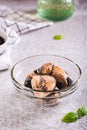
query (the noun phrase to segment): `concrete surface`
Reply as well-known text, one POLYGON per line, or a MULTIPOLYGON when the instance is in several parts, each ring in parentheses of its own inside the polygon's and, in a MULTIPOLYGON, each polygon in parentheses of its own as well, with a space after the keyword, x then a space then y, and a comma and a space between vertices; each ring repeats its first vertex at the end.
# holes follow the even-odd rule
MULTIPOLYGON (((84 1, 86 2, 79 4, 81 3, 77 3, 77 7, 75 12, 72 17, 64 21, 59 22, 55 23, 51 26, 38 30, 29 33, 21 36, 21 42, 16 46, 12 49, 12 53, 11 57, 12 59, 12 63, 14 64, 21 59, 22 59, 28 56, 39 54, 55 54, 64 56, 73 60, 81 67, 83 73, 79 84, 79 88, 71 95, 67 97, 61 102, 56 106, 50 107, 39 106, 32 100, 19 93, 15 90, 14 86, 11 81, 10 74, 10 70, 4 72, 0 72, 0 130, 65 130, 78 130, 76 129, 83 130, 87 130, 87 116, 84 117, 75 123, 67 124, 61 122, 61 119, 63 115, 67 112, 72 111, 76 111, 77 108, 83 105, 87 105, 87 4, 86 0, 84 1), (53 36, 57 34, 61 34, 64 38, 63 39, 59 41, 57 40, 53 40, 53 36)), ((24 9, 28 8, 28 5, 31 9, 36 7, 36 1, 25 1, 22 0, 18 1, 13 1, 9 0, 7 1, 0 1, 1 5, 6 5, 15 9, 18 9, 23 7, 24 9)))

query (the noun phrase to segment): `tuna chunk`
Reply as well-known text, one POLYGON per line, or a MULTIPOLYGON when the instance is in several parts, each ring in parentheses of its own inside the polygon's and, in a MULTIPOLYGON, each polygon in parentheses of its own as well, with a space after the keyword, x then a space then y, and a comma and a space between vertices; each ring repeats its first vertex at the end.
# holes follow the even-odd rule
POLYGON ((35 96, 37 97, 41 97, 41 98, 46 96, 49 95, 50 92, 46 92, 49 91, 51 91, 55 89, 56 85, 56 81, 54 77, 46 75, 41 75, 43 76, 37 75, 38 76, 33 76, 33 77, 31 81, 32 87, 34 90, 43 91, 41 92, 34 91, 35 96))
POLYGON ((53 64, 51 63, 47 63, 43 65, 42 66, 42 67, 38 69, 39 73, 43 75, 50 75, 52 71, 53 64))
POLYGON ((53 66, 52 74, 51 75, 55 78, 57 82, 57 86, 59 89, 67 87, 67 74, 66 73, 61 67, 57 66, 53 66))

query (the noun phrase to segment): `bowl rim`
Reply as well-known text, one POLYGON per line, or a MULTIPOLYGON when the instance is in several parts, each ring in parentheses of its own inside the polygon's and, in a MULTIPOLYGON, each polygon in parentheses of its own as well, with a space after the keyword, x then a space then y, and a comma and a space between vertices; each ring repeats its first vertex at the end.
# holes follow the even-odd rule
MULTIPOLYGON (((15 63, 11 69, 11 78, 14 84, 18 85, 19 89, 21 87, 22 90, 30 91, 35 92, 33 91, 42 92, 67 92, 69 90, 73 89, 73 88, 78 82, 81 78, 82 72, 82 71, 78 64, 76 63, 72 60, 66 57, 58 55, 47 54, 43 54, 41 55, 34 55, 26 57, 22 59, 16 63, 15 63), (58 90, 46 91, 39 90, 35 90, 31 88, 29 88, 23 85, 14 78, 14 70, 17 65, 22 62, 26 60, 34 57, 38 57, 39 56, 51 56, 55 57, 59 58, 57 57, 63 58, 68 61, 72 63, 77 67, 79 71, 79 75, 77 79, 73 84, 69 86, 65 89, 58 90)), ((17 87, 17 86, 16 85, 16 87, 17 87)))

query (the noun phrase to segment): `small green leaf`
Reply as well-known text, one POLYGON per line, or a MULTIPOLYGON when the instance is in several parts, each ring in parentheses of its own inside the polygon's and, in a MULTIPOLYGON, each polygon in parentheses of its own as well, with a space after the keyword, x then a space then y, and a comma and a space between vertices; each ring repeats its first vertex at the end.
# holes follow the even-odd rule
POLYGON ((79 118, 83 117, 83 116, 87 115, 87 107, 81 106, 83 107, 78 108, 77 110, 77 114, 79 118))
POLYGON ((70 123, 74 122, 86 115, 87 115, 87 107, 83 106, 79 108, 78 108, 76 112, 70 112, 65 115, 62 119, 63 122, 70 123))
POLYGON ((63 39, 63 36, 61 35, 56 35, 52 38, 55 40, 59 40, 63 39))
POLYGON ((78 117, 77 113, 71 112, 70 112, 66 114, 62 119, 63 122, 68 123, 74 122, 77 121, 78 117))

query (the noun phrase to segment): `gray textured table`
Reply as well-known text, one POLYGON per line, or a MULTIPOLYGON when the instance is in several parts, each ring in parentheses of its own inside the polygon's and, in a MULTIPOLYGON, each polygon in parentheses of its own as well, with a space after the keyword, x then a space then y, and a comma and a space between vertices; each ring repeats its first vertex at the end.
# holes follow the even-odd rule
MULTIPOLYGON (((80 3, 76 3, 77 5, 76 11, 72 17, 64 21, 60 22, 58 22, 49 27, 48 27, 28 33, 28 34, 21 36, 21 42, 17 45, 19 46, 14 46, 13 50, 12 51, 12 57, 11 55, 12 63, 14 64, 21 59, 25 57, 33 55, 46 53, 51 54, 55 54, 65 56, 75 61, 81 67, 83 74, 80 81, 78 90, 71 95, 67 97, 61 102, 56 106, 52 107, 48 107, 38 106, 34 103, 34 101, 22 95, 15 90, 14 86, 11 81, 10 74, 10 70, 0 73, 0 130, 59 130, 78 130, 76 129, 83 130, 87 130, 87 116, 86 116, 75 123, 67 124, 61 122, 61 118, 65 113, 70 111, 74 111, 79 107, 83 105, 87 105, 87 4, 86 0, 83 0, 83 2, 80 0, 80 3), (63 35, 64 39, 59 41, 57 39, 57 41, 52 39, 55 34, 59 34, 63 35), (40 39, 40 35, 41 33, 41 37, 40 39), (44 51, 43 53, 43 49, 44 47, 44 51)), ((1 5, 6 5, 10 7, 17 8, 22 8, 26 9, 31 8, 35 8, 36 6, 36 0, 32 1, 26 0, 23 3, 23 0, 17 1, 6 0, 4 1, 0 1, 1 5), (20 3, 20 7, 19 6, 20 3)))

